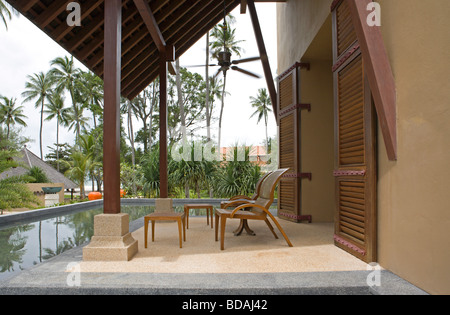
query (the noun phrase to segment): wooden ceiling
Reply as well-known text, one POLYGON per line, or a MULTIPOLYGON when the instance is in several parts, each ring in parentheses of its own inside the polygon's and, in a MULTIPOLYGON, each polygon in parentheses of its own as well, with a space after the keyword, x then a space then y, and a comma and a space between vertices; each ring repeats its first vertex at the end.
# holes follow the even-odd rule
MULTIPOLYGON (((81 27, 69 27, 67 23, 67 17, 70 12, 65 9, 70 1, 62 0, 7 0, 12 6, 98 76, 103 77, 104 39, 104 0, 77 0, 81 7, 81 27)), ((224 1, 227 12, 230 12, 240 4, 242 0, 150 0, 148 3, 166 43, 175 47, 177 58, 184 53, 213 27, 223 19, 224 1)), ((121 93, 125 98, 133 99, 158 76, 159 60, 159 52, 133 0, 123 0, 122 23, 122 56, 121 93)))

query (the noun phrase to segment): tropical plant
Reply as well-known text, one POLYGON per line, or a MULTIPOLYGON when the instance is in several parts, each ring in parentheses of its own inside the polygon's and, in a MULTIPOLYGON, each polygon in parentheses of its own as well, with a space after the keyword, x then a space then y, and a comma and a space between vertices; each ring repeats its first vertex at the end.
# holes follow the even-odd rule
POLYGON ((98 76, 93 73, 89 71, 88 72, 80 71, 76 81, 75 79, 75 97, 77 98, 78 93, 78 98, 83 105, 83 107, 88 108, 92 112, 93 116, 93 120, 94 128, 97 128, 97 119, 103 120, 103 81, 98 76))
MULTIPOLYGON (((212 50, 212 54, 214 58, 219 59, 219 53, 224 51, 236 54, 239 58, 241 55, 242 47, 239 45, 244 41, 240 40, 236 40, 236 29, 232 28, 232 24, 234 23, 234 16, 228 15, 225 20, 223 24, 216 25, 211 33, 213 40, 210 44, 212 50)), ((222 101, 219 118, 218 145, 220 149, 221 143, 221 133, 223 113, 225 103, 226 87, 226 72, 224 72, 222 95, 222 101)))
POLYGON ((91 154, 86 154, 79 150, 75 149, 71 155, 71 159, 69 162, 65 161, 60 161, 66 165, 67 163, 68 171, 64 174, 73 180, 79 185, 80 189, 80 198, 85 200, 85 182, 89 174, 94 168, 99 166, 99 162, 94 162, 91 154))
POLYGON ((141 177, 142 176, 141 180, 143 184, 143 189, 144 195, 151 197, 158 197, 160 190, 159 155, 159 147, 157 150, 153 150, 144 156, 141 161, 142 171, 141 177))
POLYGON ((79 85, 76 82, 80 75, 80 69, 76 68, 72 55, 70 58, 66 56, 64 57, 58 57, 52 60, 50 63, 53 68, 49 71, 52 77, 56 86, 56 90, 60 93, 64 91, 68 91, 70 95, 72 104, 72 119, 71 119, 73 127, 75 127, 76 141, 78 141, 82 128, 82 124, 87 120, 82 119, 83 113, 82 107, 78 105, 76 100, 75 93, 75 87, 79 85))
POLYGON ((23 119, 27 117, 23 113, 23 106, 16 107, 16 99, 11 98, 11 99, 2 96, 0 99, 0 124, 5 124, 7 127, 7 134, 6 138, 8 141, 10 133, 11 125, 18 124, 26 127, 27 125, 23 119))
POLYGON ((217 174, 214 183, 214 190, 215 194, 221 197, 231 197, 237 195, 250 195, 254 193, 257 181, 258 181, 261 175, 261 170, 259 166, 249 161, 249 147, 241 146, 242 147, 235 146, 231 156, 227 157, 227 161, 222 164, 217 170, 217 174))
POLYGON ((96 137, 94 133, 87 133, 80 136, 78 144, 78 148, 82 151, 82 153, 91 157, 92 163, 88 171, 89 176, 92 181, 92 190, 94 190, 94 180, 96 176, 100 173, 100 169, 102 164, 100 158, 102 149, 99 145, 99 140, 100 136, 98 134, 96 137))
POLYGON ((201 144, 192 142, 190 145, 184 145, 183 150, 189 150, 188 154, 183 154, 185 158, 178 161, 172 160, 169 166, 170 173, 169 175, 171 181, 178 184, 178 186, 184 189, 185 195, 186 198, 190 198, 190 187, 194 188, 197 194, 197 197, 200 198, 200 192, 201 184, 206 178, 205 174, 205 170, 203 164, 203 159, 195 156, 196 153, 195 150, 196 145, 201 148, 201 144))
POLYGON ((185 68, 179 68, 179 64, 178 66, 179 70, 175 79, 171 76, 169 77, 168 96, 168 122, 169 144, 177 142, 182 138, 184 133, 186 139, 187 130, 192 132, 199 127, 198 123, 204 121, 204 95, 203 93, 204 81, 202 76, 196 73, 192 73, 185 68))
MULTIPOLYGON (((31 179, 27 176, 14 176, 0 180, 0 210, 2 215, 5 210, 16 208, 30 207, 38 203, 37 199, 31 191, 27 187, 25 184, 31 179)), ((7 150, 0 150, 0 174, 14 167, 18 167, 18 163, 14 161, 13 157, 19 154, 15 151, 7 150)))
MULTIPOLYGON (((207 131, 207 141, 211 141, 211 133, 210 129, 212 122, 213 118, 213 114, 215 107, 215 100, 221 98, 223 91, 223 87, 222 80, 215 76, 211 76, 208 81, 208 85, 205 91, 205 99, 206 97, 205 103, 207 131), (209 96, 206 95, 206 91, 209 91, 209 96)), ((224 92, 228 95, 230 93, 224 92)))
POLYGON ((268 115, 271 111, 271 100, 265 88, 260 88, 256 97, 250 97, 252 107, 256 109, 254 113, 249 117, 251 118, 257 115, 258 120, 257 121, 258 125, 263 118, 264 120, 265 127, 266 143, 266 152, 268 152, 269 146, 269 141, 267 129, 268 121, 268 115))
POLYGON ((49 100, 49 98, 52 93, 53 82, 50 74, 45 74, 41 71, 40 73, 26 76, 28 80, 25 85, 26 90, 21 94, 25 98, 23 102, 28 102, 36 99, 35 108, 40 108, 41 115, 40 126, 40 156, 43 160, 43 130, 44 112, 44 108, 45 102, 49 100))
POLYGON ((68 114, 68 124, 69 130, 75 130, 75 142, 79 144, 79 140, 81 132, 86 132, 87 129, 89 125, 90 118, 85 116, 84 113, 84 108, 76 105, 75 107, 71 108, 68 114))
POLYGON ((142 129, 138 132, 135 140, 142 143, 144 148, 144 154, 147 153, 152 146, 152 129, 153 117, 154 111, 158 104, 159 100, 159 78, 150 84, 144 91, 139 94, 136 98, 131 101, 131 109, 137 119, 139 119, 142 125, 143 125, 142 129))
POLYGON ((7 20, 7 19, 11 20, 12 19, 12 15, 14 15, 18 16, 18 12, 12 7, 7 3, 4 1, 0 0, 0 20, 2 20, 7 30, 8 29, 7 20))
POLYGON ((212 55, 212 57, 217 59, 220 52, 225 51, 236 54, 239 58, 243 49, 240 44, 245 41, 236 39, 236 29, 231 27, 235 22, 235 17, 229 14, 224 22, 224 23, 216 25, 211 32, 211 36, 212 40, 210 44, 212 55))
POLYGON ((45 172, 40 168, 36 166, 30 168, 27 173, 26 175, 34 179, 29 182, 31 183, 48 183, 50 182, 45 172))
POLYGON ((60 126, 68 126, 68 121, 70 117, 70 110, 64 107, 64 98, 61 94, 57 93, 53 93, 49 98, 50 103, 46 105, 47 110, 43 111, 47 114, 46 121, 49 121, 56 118, 57 122, 56 146, 56 152, 57 170, 60 171, 59 154, 59 134, 60 126))

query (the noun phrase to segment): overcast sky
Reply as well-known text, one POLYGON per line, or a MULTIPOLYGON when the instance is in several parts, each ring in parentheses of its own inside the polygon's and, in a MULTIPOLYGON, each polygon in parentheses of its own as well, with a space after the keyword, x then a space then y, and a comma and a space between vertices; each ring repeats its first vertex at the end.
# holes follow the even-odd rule
MULTIPOLYGON (((0 95, 10 98, 17 98, 17 103, 21 104, 23 99, 20 95, 24 90, 27 75, 31 75, 39 72, 47 72, 50 68, 50 61, 55 58, 69 54, 24 17, 20 16, 8 22, 8 31, 0 24, 0 95)), ((227 78, 227 90, 231 95, 226 97, 222 126, 222 146, 232 145, 237 142, 249 145, 261 145, 265 138, 265 132, 263 120, 258 126, 256 117, 249 119, 253 111, 249 100, 250 96, 256 96, 258 88, 267 88, 262 67, 260 60, 256 62, 241 64, 240 67, 261 75, 262 79, 255 79, 235 71, 229 71, 227 78)), ((258 3, 256 5, 272 71, 275 79, 276 75, 277 50, 276 45, 276 3, 258 3)), ((244 50, 242 58, 254 57, 259 55, 249 14, 241 15, 238 7, 233 13, 237 20, 235 26, 237 39, 246 41, 242 44, 244 50)), ((33 103, 24 103, 27 127, 23 129, 22 134, 32 139, 29 149, 39 156, 39 134, 40 118, 39 109, 35 109, 33 103)), ((181 65, 203 64, 205 60, 205 52, 206 37, 202 39, 180 58, 181 65)), ((44 156, 48 151, 47 147, 56 143, 56 121, 44 121, 44 156)), ((74 137, 72 132, 63 127, 60 131, 60 143, 67 142, 72 144, 74 137)), ((269 136, 275 136, 277 127, 272 113, 269 117, 269 136)), ((195 71, 204 76, 204 68, 191 68, 188 70, 195 71)), ((213 126, 212 134, 217 140, 217 126, 213 126)), ((85 69, 79 62, 78 67, 85 69)), ((239 59, 234 55, 231 59, 239 59)), ((210 76, 216 71, 212 69, 210 76)), ((216 111, 215 118, 220 114, 216 111)), ((138 130, 135 125, 134 130, 138 130)))

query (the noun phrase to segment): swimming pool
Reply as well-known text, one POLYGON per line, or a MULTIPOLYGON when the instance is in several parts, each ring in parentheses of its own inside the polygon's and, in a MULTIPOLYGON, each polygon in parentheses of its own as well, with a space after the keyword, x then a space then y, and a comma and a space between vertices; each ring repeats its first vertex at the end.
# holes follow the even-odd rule
MULTIPOLYGON (((103 213, 103 205, 97 205, 89 209, 79 209, 52 216, 48 215, 31 219, 23 219, 12 224, 4 224, 0 225, 0 281, 4 280, 13 276, 22 271, 47 260, 72 248, 83 245, 89 242, 94 232, 93 226, 94 216, 103 213)), ((150 202, 146 205, 142 204, 134 205, 122 205, 121 212, 129 214, 131 223, 154 211, 154 207, 150 202)), ((206 210, 192 209, 190 215, 202 216, 206 216, 206 210)), ((174 206, 175 212, 183 212, 183 207, 182 203, 174 206)), ((220 201, 214 204, 220 204, 220 201)))

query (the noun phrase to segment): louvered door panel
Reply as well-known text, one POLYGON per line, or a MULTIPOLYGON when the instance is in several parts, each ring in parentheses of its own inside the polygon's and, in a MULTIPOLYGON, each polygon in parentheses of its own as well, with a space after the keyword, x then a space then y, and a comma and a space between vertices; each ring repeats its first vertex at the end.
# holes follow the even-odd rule
POLYGON ((343 54, 357 39, 356 33, 351 19, 350 10, 345 0, 336 8, 337 30, 337 52, 339 56, 343 54))
POLYGON ((339 222, 341 234, 364 246, 365 238, 365 183, 362 181, 347 181, 343 180, 339 182, 339 214, 340 220, 339 222))
POLYGON ((294 74, 291 73, 284 78, 279 82, 279 110, 283 110, 290 106, 294 104, 293 100, 295 85, 294 87, 293 82, 294 74))
POLYGON ((364 164, 364 86, 364 77, 362 67, 362 62, 361 55, 355 59, 349 65, 339 72, 338 77, 339 113, 339 162, 340 166, 353 165, 360 165, 364 164))
POLYGON ((294 128, 294 122, 293 115, 289 115, 281 119, 280 118, 279 130, 280 128, 279 139, 279 148, 281 153, 280 156, 280 168, 290 168, 292 171, 294 167, 295 144, 294 141, 294 137, 292 136, 292 132, 294 128))
POLYGON ((278 216, 283 219, 299 222, 300 217, 300 179, 296 175, 301 172, 299 167, 300 163, 299 143, 300 131, 300 112, 296 106, 298 101, 298 68, 294 66, 278 78, 278 110, 279 146, 279 167, 290 169, 280 181, 278 189, 278 216))
POLYGON ((370 89, 364 69, 364 65, 358 41, 353 27, 351 14, 346 0, 334 3, 333 10, 333 38, 335 105, 335 170, 334 175, 336 179, 335 244, 345 250, 366 262, 372 262, 377 260, 376 245, 376 151, 374 112, 370 89))

